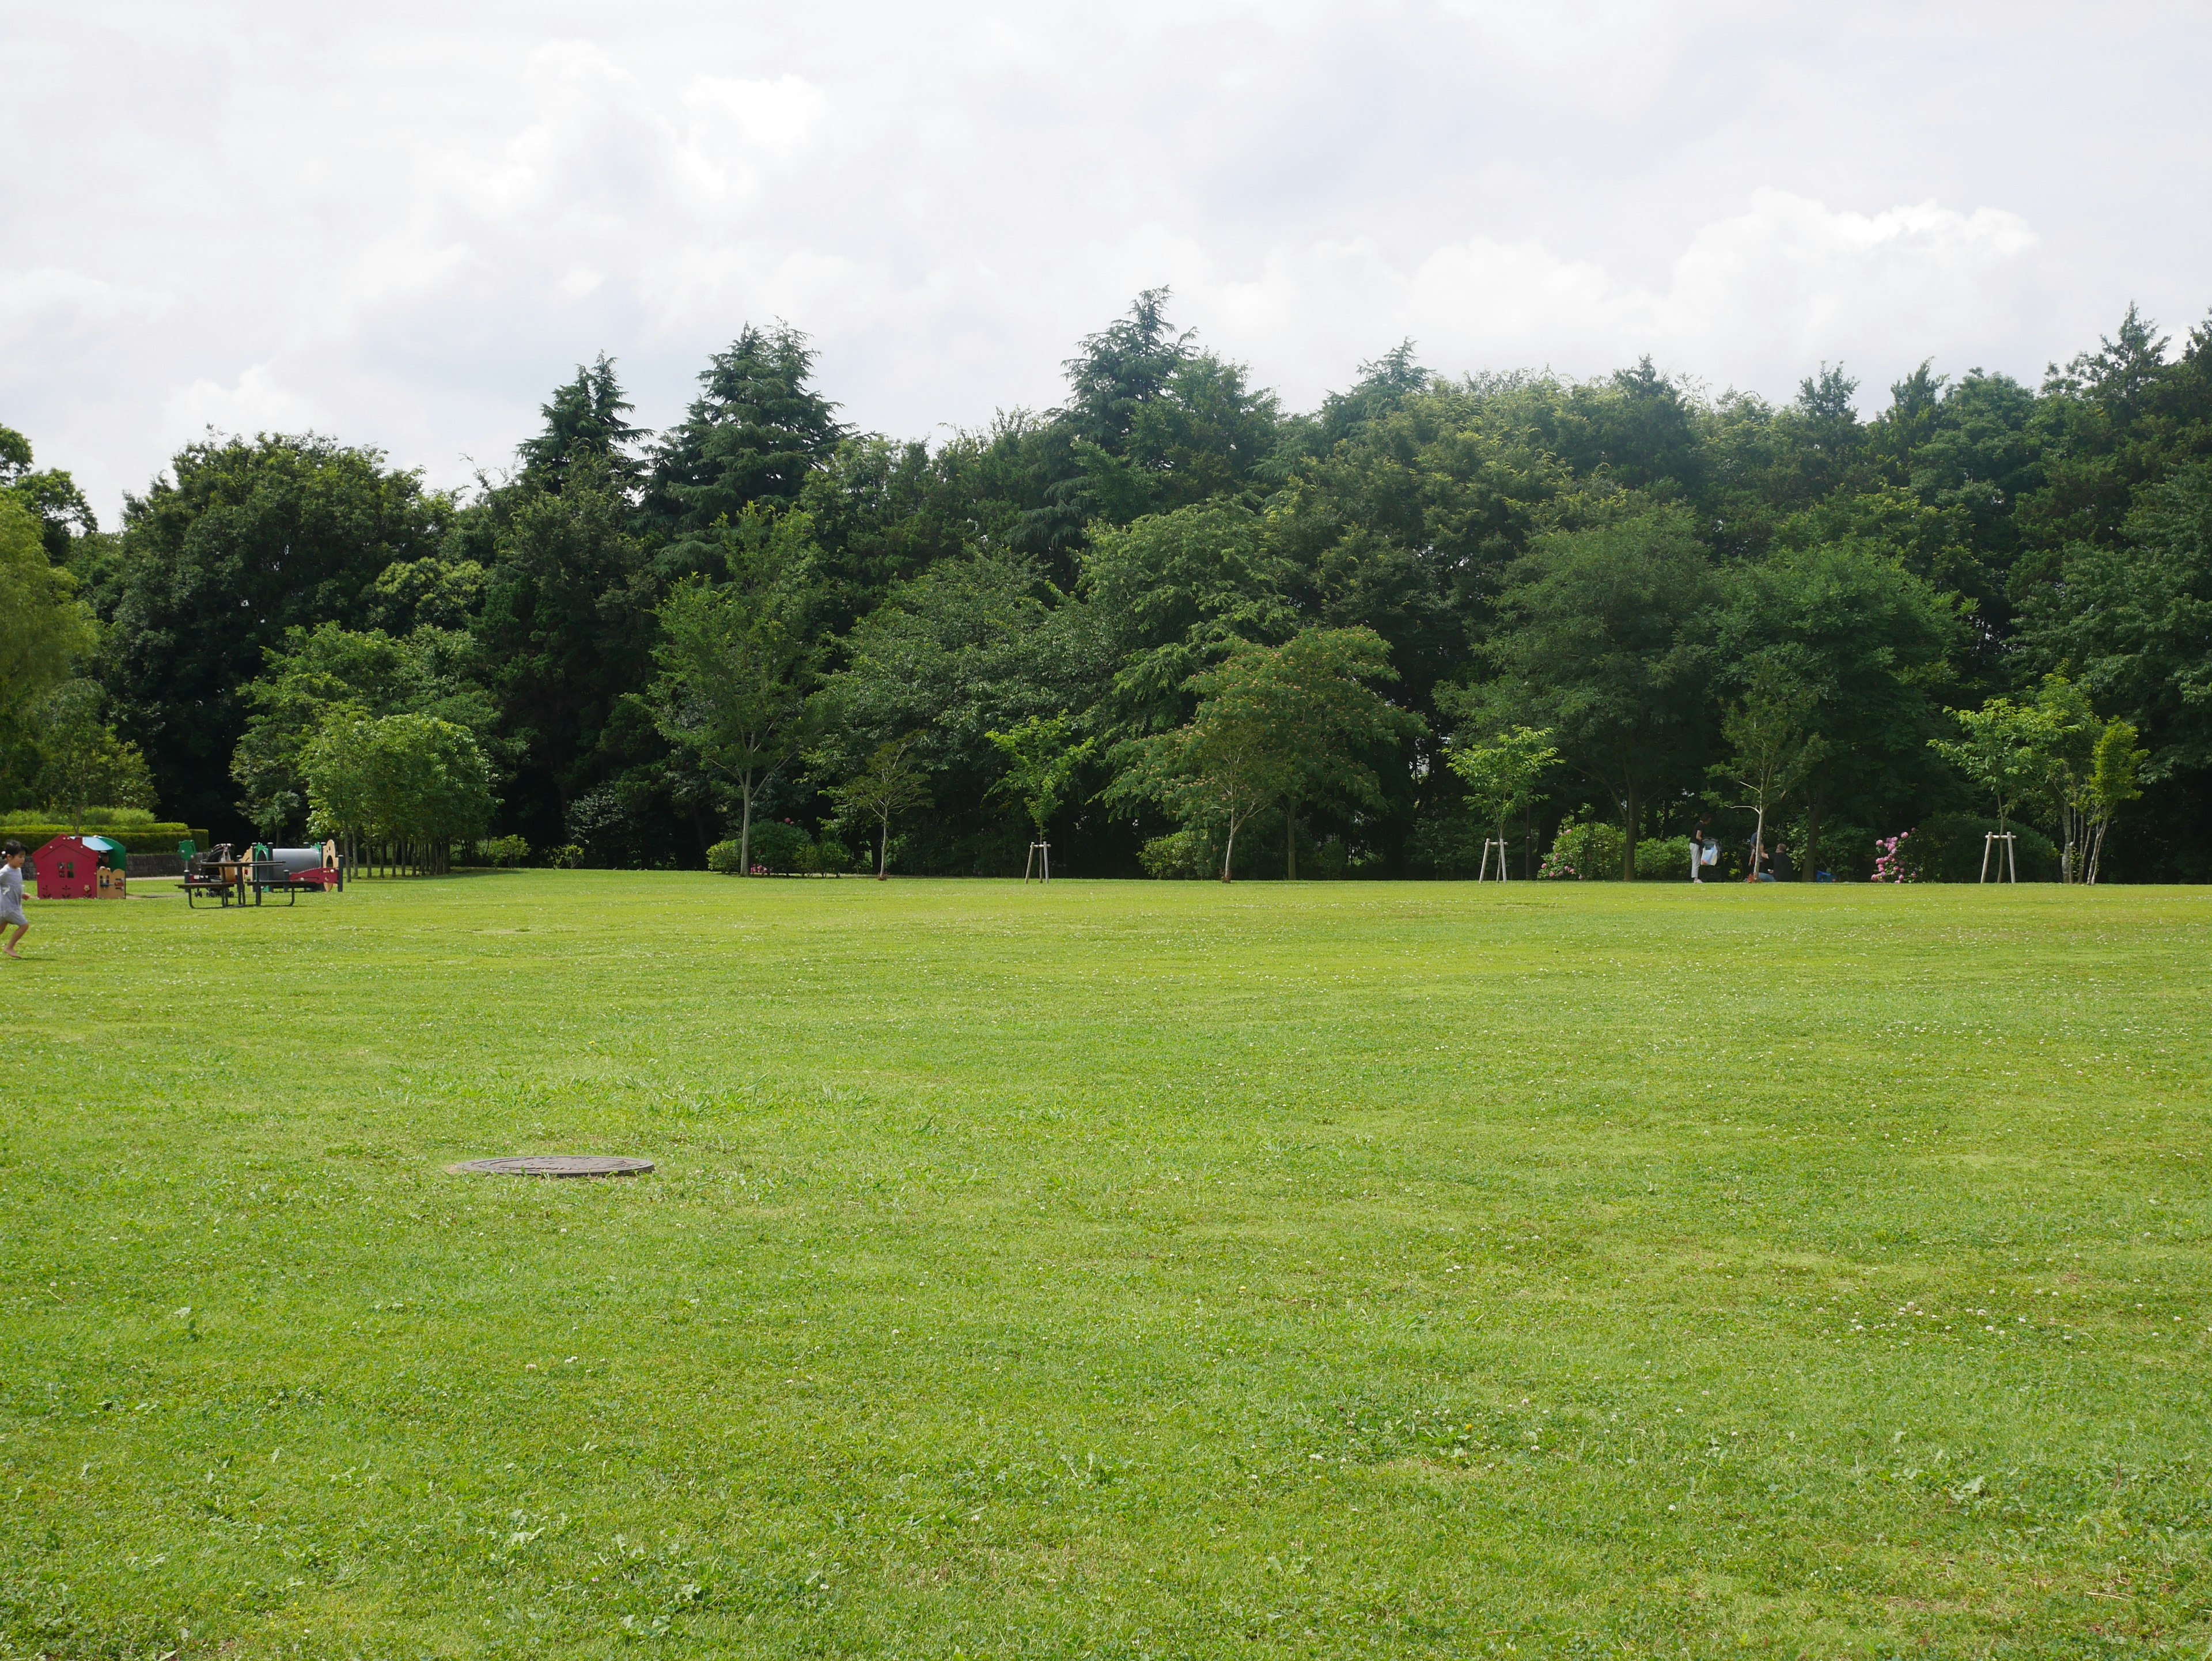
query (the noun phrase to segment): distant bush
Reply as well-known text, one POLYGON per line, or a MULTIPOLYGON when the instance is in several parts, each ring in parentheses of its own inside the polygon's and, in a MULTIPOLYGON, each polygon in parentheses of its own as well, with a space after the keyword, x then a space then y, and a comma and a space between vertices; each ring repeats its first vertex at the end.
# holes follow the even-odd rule
POLYGON ((527 861, 532 850, 526 841, 520 836, 506 836, 490 839, 480 844, 481 854, 485 861, 494 866, 506 867, 520 867, 527 861))
POLYGON ((1663 838, 1649 838, 1638 841, 1634 865, 1638 880, 1688 881, 1691 869, 1691 849, 1688 837, 1685 836, 1663 838))
POLYGON ((1350 862, 1349 850, 1341 837, 1332 835, 1314 846, 1310 860, 1302 861, 1301 871, 1316 879, 1337 880, 1346 877, 1350 862))
MULTIPOLYGON (((839 849, 836 865, 824 864, 825 845, 820 848, 803 830, 788 821, 762 820, 751 825, 750 859, 755 871, 777 874, 811 874, 827 869, 843 868, 842 849, 839 849)), ((708 851, 708 870, 723 874, 745 874, 738 839, 732 838, 719 843, 708 851)))
POLYGON ((820 870, 817 846, 804 830, 787 821, 758 821, 751 828, 751 856, 754 865, 777 874, 805 874, 820 870))
POLYGON ((1463 800, 1449 799, 1425 806, 1416 821, 1407 850, 1413 867, 1424 873, 1445 878, 1474 877, 1480 867, 1482 843, 1490 829, 1478 822, 1463 800))
POLYGON ((1622 875, 1625 855, 1625 834, 1620 827, 1606 821, 1579 823, 1571 818, 1563 822, 1538 873, 1540 879, 1553 879, 1615 880, 1622 875))
POLYGON ((579 844, 570 843, 544 850, 548 865, 554 868, 563 869, 581 868, 585 860, 585 850, 579 844))
POLYGON ((1193 827, 1149 840, 1139 852, 1139 862, 1146 873, 1155 879, 1189 879, 1218 875, 1220 854, 1210 829, 1193 827))

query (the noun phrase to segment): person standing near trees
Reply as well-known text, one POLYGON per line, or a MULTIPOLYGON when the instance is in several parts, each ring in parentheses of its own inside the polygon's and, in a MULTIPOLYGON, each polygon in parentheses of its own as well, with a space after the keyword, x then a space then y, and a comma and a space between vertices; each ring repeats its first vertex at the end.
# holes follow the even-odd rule
POLYGON ((1689 879, 1692 883, 1702 885, 1702 868, 1706 862, 1711 815, 1702 815, 1698 822, 1690 842, 1689 879))
POLYGON ((0 852, 0 930, 12 925, 15 930, 14 937, 0 948, 9 959, 21 957, 16 948, 31 926, 23 909, 23 865, 27 852, 22 843, 10 840, 0 852))

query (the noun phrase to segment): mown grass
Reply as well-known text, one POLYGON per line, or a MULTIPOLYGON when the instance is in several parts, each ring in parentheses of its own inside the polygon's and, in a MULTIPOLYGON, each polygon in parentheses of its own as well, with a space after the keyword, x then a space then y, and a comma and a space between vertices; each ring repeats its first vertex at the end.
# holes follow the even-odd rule
POLYGON ((2094 1655, 2205 1650, 2209 1620, 2208 893, 2186 891, 1551 886, 751 882, 702 876, 533 873, 368 885, 286 910, 191 914, 173 897, 35 907, 31 963, 0 965, 12 1001, 0 1246, 0 1655, 402 1656, 2094 1655), (449 1161, 527 1150, 645 1153, 655 1175, 598 1183, 451 1177, 449 1161))

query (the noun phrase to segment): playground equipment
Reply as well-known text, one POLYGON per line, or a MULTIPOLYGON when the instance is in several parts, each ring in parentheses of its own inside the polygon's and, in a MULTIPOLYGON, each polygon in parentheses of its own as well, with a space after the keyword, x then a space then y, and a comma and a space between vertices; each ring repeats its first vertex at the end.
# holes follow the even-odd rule
POLYGON ((182 885, 190 907, 204 897, 214 899, 220 906, 262 904, 269 893, 282 893, 287 904, 295 904, 301 890, 343 890, 344 862, 333 840, 318 848, 273 849, 258 843, 244 854, 234 853, 229 844, 220 844, 204 855, 191 855, 182 885))
POLYGON ((127 855, 119 843, 101 836, 64 836, 54 837, 31 855, 40 899, 126 897, 127 855))

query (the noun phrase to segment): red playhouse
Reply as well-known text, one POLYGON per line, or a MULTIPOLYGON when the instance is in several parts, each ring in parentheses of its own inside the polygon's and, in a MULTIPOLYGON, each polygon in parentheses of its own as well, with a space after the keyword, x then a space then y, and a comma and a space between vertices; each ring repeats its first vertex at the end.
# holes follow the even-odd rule
MULTIPOLYGON (((121 849, 106 838, 97 838, 99 845, 76 836, 58 836, 33 853, 30 858, 36 875, 37 897, 42 900, 98 897, 103 894, 102 868, 121 864, 121 849)), ((105 891, 115 892, 112 876, 105 891)))

